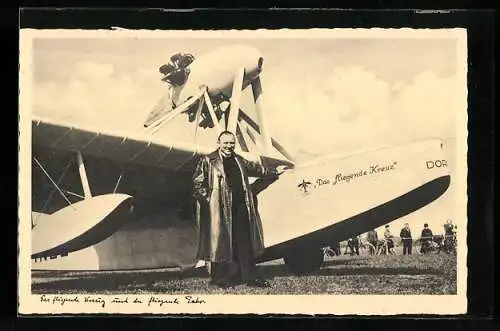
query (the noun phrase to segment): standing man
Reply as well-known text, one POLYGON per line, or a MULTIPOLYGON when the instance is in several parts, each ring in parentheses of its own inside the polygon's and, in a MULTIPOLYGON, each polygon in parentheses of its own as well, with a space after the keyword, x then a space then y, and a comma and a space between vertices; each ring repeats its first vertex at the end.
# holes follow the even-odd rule
POLYGON ((448 219, 444 225, 445 236, 449 236, 452 237, 453 235, 453 224, 451 219, 448 219))
POLYGON ((354 237, 353 237, 348 240, 348 244, 350 251, 350 255, 359 255, 359 249, 360 243, 359 238, 360 237, 356 236, 354 237))
POLYGON ((390 254, 394 254, 394 245, 393 236, 390 230, 390 229, 389 225, 386 225, 385 228, 384 237, 386 241, 387 252, 385 252, 389 255, 390 254))
POLYGON ((377 232, 373 229, 367 233, 367 241, 371 244, 370 249, 370 255, 374 255, 377 253, 378 245, 378 236, 377 232))
POLYGON ((211 262, 211 283, 222 287, 226 287, 245 282, 248 286, 266 287, 270 286, 267 281, 257 278, 255 259, 264 250, 262 226, 254 201, 254 197, 247 176, 264 177, 277 179, 284 169, 267 168, 255 163, 250 162, 234 153, 236 138, 232 132, 224 131, 218 137, 219 149, 199 160, 193 176, 193 195, 198 202, 197 215, 197 220, 200 227, 198 253, 198 259, 211 262))
POLYGON ((444 237, 444 248, 446 253, 449 253, 453 251, 455 247, 455 242, 454 227, 451 219, 447 219, 446 223, 444 226, 444 232, 445 230, 444 237))
POLYGON ((432 247, 432 243, 434 239, 433 234, 431 229, 429 228, 427 223, 425 223, 421 233, 421 253, 425 254, 429 252, 430 251, 432 247))
POLYGON ((412 237, 408 222, 407 224, 406 222, 403 228, 400 233, 400 237, 402 241, 403 245, 403 255, 411 255, 412 253, 412 237))

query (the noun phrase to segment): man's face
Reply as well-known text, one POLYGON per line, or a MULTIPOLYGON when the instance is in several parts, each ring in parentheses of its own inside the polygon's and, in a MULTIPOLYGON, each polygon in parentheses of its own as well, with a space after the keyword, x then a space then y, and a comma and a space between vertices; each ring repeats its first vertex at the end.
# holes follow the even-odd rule
POLYGON ((219 144, 221 152, 224 156, 229 156, 233 155, 235 147, 235 137, 229 134, 225 134, 221 136, 219 140, 219 144))
POLYGON ((405 224, 405 228, 408 229, 409 228, 409 224, 405 224))

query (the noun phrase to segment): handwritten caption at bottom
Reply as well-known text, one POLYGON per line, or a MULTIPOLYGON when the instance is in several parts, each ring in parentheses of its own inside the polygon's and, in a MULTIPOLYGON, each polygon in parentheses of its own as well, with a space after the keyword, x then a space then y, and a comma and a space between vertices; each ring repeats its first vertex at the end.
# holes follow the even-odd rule
POLYGON ((105 308, 110 305, 141 305, 149 307, 162 307, 170 305, 193 304, 205 304, 207 303, 205 299, 195 296, 188 295, 181 297, 168 297, 160 296, 138 297, 129 296, 123 297, 99 297, 87 295, 47 295, 44 294, 40 296, 40 301, 45 304, 65 306, 70 305, 90 305, 102 308, 105 308))

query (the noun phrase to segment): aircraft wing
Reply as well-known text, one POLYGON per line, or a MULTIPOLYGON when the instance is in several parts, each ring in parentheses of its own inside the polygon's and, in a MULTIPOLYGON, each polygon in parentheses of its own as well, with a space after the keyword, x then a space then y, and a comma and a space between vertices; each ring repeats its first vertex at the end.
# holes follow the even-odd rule
MULTIPOLYGON (((92 195, 115 193, 126 193, 143 200, 162 206, 178 199, 180 195, 188 197, 191 186, 191 177, 198 157, 213 152, 214 146, 200 146, 193 143, 169 142, 154 136, 147 136, 140 133, 126 135, 121 132, 100 130, 82 125, 78 126, 64 121, 34 117, 32 121, 33 185, 33 211, 47 213, 69 205, 54 189, 54 183, 59 183, 68 200, 73 203, 84 199, 84 190, 81 181, 81 166, 76 162, 78 153, 82 157, 92 195), (50 194, 49 203, 45 202, 50 194)), ((291 163, 278 158, 261 156, 260 161, 273 166, 291 163)), ((243 152, 240 154, 256 162, 255 155, 243 152)))
POLYGON ((210 153, 211 149, 179 142, 169 144, 154 137, 149 137, 138 134, 125 135, 121 132, 105 131, 83 126, 78 126, 62 121, 33 117, 32 122, 33 186, 33 211, 45 213, 67 206, 68 202, 61 199, 61 195, 54 191, 55 183, 59 186, 71 203, 79 201, 84 198, 84 189, 81 180, 81 167, 76 156, 81 155, 92 195, 112 193, 126 193, 135 197, 141 195, 148 199, 162 203, 167 203, 168 199, 179 193, 178 188, 185 186, 196 161, 196 156, 210 153))
POLYGON ((183 143, 168 144, 155 138, 139 134, 125 135, 121 132, 105 131, 83 126, 76 126, 66 122, 34 117, 32 121, 32 213, 49 214, 49 218, 42 218, 35 217, 34 224, 33 258, 62 255, 87 247, 106 238, 127 220, 133 210, 140 214, 173 204, 181 198, 190 197, 190 173, 196 162, 196 156, 208 153, 210 149, 183 143), (66 231, 55 231, 62 228, 66 231))
POLYGON ((125 135, 119 132, 97 130, 89 127, 77 126, 64 122, 39 118, 32 118, 32 138, 34 145, 42 145, 50 149, 71 152, 80 152, 85 155, 89 155, 100 158, 112 159, 118 162, 139 164, 158 168, 178 170, 197 155, 210 152, 210 150, 192 144, 179 142, 169 144, 154 137, 149 138, 143 137, 139 134, 125 135))

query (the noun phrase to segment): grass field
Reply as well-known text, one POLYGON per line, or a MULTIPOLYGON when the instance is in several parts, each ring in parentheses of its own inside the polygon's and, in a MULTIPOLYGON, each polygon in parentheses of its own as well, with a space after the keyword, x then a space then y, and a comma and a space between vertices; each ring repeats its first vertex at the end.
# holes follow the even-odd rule
POLYGON ((208 275, 205 269, 197 269, 182 271, 161 270, 110 272, 84 272, 32 271, 32 292, 37 294, 48 293, 68 294, 72 293, 113 294, 184 294, 188 293, 193 294, 456 294, 456 255, 438 254, 404 256, 400 255, 384 256, 344 256, 328 258, 323 268, 309 275, 297 276, 289 272, 281 260, 260 265, 259 274, 271 283, 272 287, 267 289, 253 288, 242 285, 235 288, 223 289, 210 286, 208 275))

